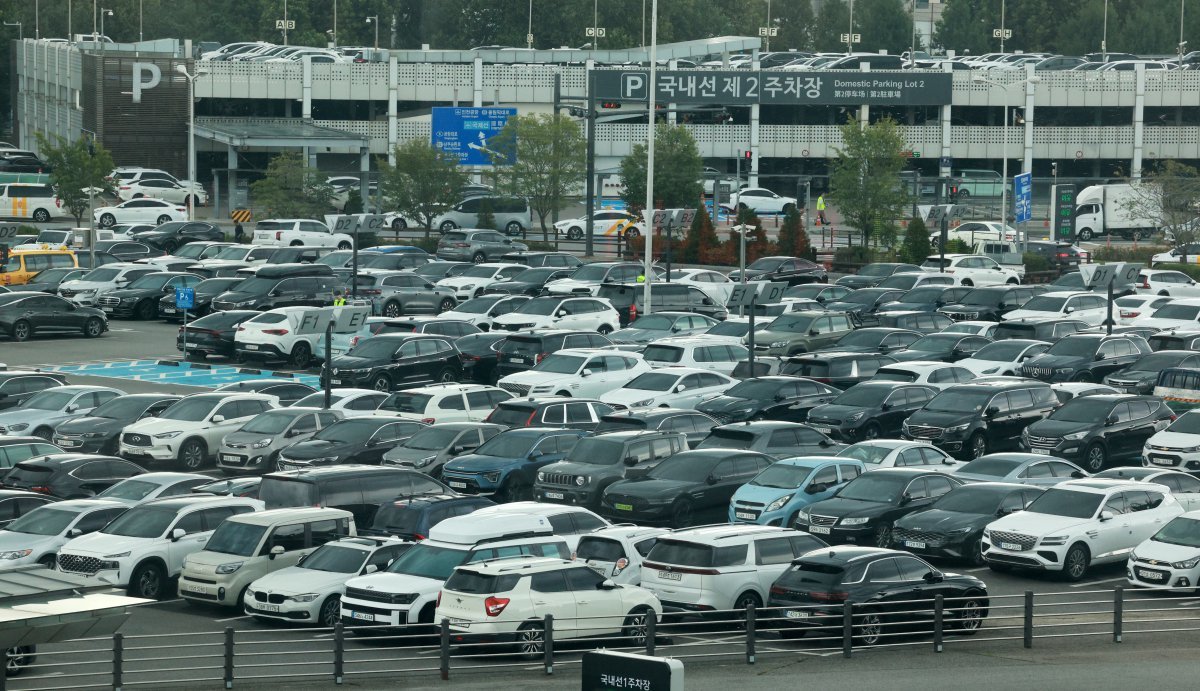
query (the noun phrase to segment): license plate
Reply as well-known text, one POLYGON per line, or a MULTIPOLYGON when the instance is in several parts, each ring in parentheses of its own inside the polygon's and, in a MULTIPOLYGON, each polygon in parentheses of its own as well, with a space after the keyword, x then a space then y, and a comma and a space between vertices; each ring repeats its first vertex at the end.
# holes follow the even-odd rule
POLYGON ((330 380, 332 385, 339 385, 343 384, 343 380, 337 379, 332 379, 330 380))
POLYGON ((528 362, 526 358, 514 357, 510 357, 510 362, 517 364, 525 364, 528 362))
POLYGON ((1150 460, 1152 464, 1162 466, 1173 466, 1175 462, 1173 459, 1155 457, 1151 457, 1150 460))
POLYGON ((449 481, 448 484, 450 487, 458 489, 465 489, 467 486, 467 484, 463 482, 449 481))
POLYGON ((681 581, 681 575, 680 573, 665 571, 658 571, 658 577, 664 580, 681 581))
POLYGON ((788 610, 785 614, 786 618, 791 619, 806 619, 810 617, 810 612, 801 610, 788 610))
POLYGON ((909 548, 918 549, 924 549, 928 546, 923 542, 909 541, 905 541, 905 546, 909 548))
POLYGON ((1012 551, 1022 551, 1022 545, 1014 543, 1009 543, 1001 542, 999 545, 1001 548, 1012 551))
POLYGON ((824 434, 829 435, 833 431, 828 427, 816 426, 813 428, 824 434))
POLYGON ((74 447, 80 444, 74 441, 68 440, 60 440, 58 443, 59 446, 67 448, 74 447))
POLYGON ((564 500, 564 494, 559 492, 545 492, 544 496, 549 499, 553 499, 564 500))
POLYGON ((1162 580, 1163 574, 1151 571, 1140 569, 1138 569, 1137 572, 1140 577, 1147 580, 1162 580))
POLYGON ((165 314, 174 314, 178 311, 174 308, 163 308, 161 311, 165 314))
POLYGON ((113 307, 107 307, 107 306, 101 308, 103 312, 108 313, 113 313, 114 309, 113 307))
POLYGON ((831 534, 831 530, 829 527, 815 526, 809 526, 808 531, 812 534, 831 534))
POLYGON ((617 510, 626 511, 633 511, 633 507, 629 504, 615 503, 614 506, 617 510))
POLYGON ((248 350, 258 350, 259 346, 255 344, 248 344, 243 347, 248 350))
POLYGON ((181 590, 202 594, 206 594, 210 591, 205 586, 195 585, 188 583, 183 583, 180 587, 181 590))
POLYGON ((1039 448, 1035 447, 1031 447, 1030 451, 1035 454, 1044 455, 1049 455, 1050 453, 1049 449, 1039 448))
POLYGON ((266 612, 270 612, 277 613, 281 612, 281 605, 265 604, 261 604, 257 603, 253 605, 255 609, 266 612))
POLYGON ((374 622, 376 617, 370 613, 354 612, 353 610, 350 614, 352 619, 374 622))
POLYGON ((748 512, 742 512, 738 511, 740 512, 735 512, 735 517, 742 519, 750 520, 754 520, 758 517, 754 513, 748 512))
POLYGON ((221 454, 221 460, 227 462, 235 462, 240 460, 238 456, 229 454, 221 454))

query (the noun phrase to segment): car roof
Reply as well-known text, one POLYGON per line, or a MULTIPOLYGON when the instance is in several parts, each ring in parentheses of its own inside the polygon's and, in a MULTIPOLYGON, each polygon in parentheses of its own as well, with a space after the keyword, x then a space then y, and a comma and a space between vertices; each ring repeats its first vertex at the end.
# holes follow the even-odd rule
POLYGON ((740 524, 726 524, 680 529, 662 537, 674 540, 701 542, 716 541, 720 540, 722 544, 736 544, 742 542, 746 542, 765 535, 778 534, 792 535, 803 534, 793 529, 770 525, 740 524))
POLYGON ((873 547, 845 545, 833 545, 835 546, 823 547, 807 553, 793 561, 812 562, 843 566, 855 561, 872 557, 878 557, 895 556, 909 553, 895 550, 873 547))
MULTIPOLYGON (((774 430, 783 429, 810 428, 809 426, 802 423, 786 421, 765 420, 747 421, 724 424, 713 429, 722 431, 733 430, 744 430, 752 432, 766 432, 774 430)), ((732 448, 727 451, 734 451, 732 448)))
POLYGON ((191 479, 201 479, 206 481, 210 481, 214 478, 194 473, 175 472, 165 471, 163 472, 152 472, 134 476, 121 480, 120 482, 133 479, 165 485, 180 481, 191 479))
POLYGON ((246 505, 248 501, 256 501, 243 498, 218 495, 196 494, 189 494, 158 499, 143 503, 140 507, 155 507, 178 511, 190 507, 199 505, 218 504, 225 502, 232 502, 237 505, 246 505))
POLYGON ((776 464, 780 464, 801 467, 814 468, 835 462, 840 463, 862 463, 858 460, 850 457, 826 456, 797 456, 779 460, 776 464))
MULTIPOLYGON (((1134 491, 1145 490, 1150 483, 1117 479, 1095 478, 1085 478, 1087 479, 1068 480, 1055 485, 1052 489, 1068 489, 1100 494, 1105 494, 1118 490, 1129 490, 1134 491)), ((1170 492, 1169 488, 1164 485, 1156 485, 1155 489, 1160 489, 1165 492, 1170 492)))
POLYGON ((289 507, 236 515, 225 520, 256 525, 270 525, 276 522, 293 520, 298 521, 326 518, 354 518, 352 513, 340 509, 323 507, 289 507))

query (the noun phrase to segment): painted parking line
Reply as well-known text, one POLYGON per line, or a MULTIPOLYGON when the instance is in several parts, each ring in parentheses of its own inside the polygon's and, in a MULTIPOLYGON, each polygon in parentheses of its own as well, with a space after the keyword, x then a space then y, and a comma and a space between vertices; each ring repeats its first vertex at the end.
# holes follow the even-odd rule
POLYGON ((48 366, 41 369, 64 374, 168 384, 175 384, 200 388, 210 388, 252 379, 274 378, 306 384, 319 389, 320 378, 316 375, 223 365, 212 365, 169 360, 125 360, 78 363, 48 366))
POLYGON ((1069 587, 1077 588, 1086 587, 1106 583, 1118 581, 1125 581, 1127 577, 1123 576, 1110 578, 1073 584, 1069 587))

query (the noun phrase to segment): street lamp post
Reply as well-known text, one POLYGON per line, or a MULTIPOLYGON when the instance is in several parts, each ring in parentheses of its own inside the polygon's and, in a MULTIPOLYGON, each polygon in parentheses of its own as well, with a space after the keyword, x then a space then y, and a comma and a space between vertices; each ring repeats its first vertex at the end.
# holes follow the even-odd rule
POLYGON ((371 16, 366 17, 366 23, 370 24, 374 24, 375 33, 374 34, 374 49, 378 51, 378 46, 379 42, 378 38, 379 30, 379 15, 371 16))
POLYGON ((104 22, 106 16, 113 17, 113 9, 101 8, 99 17, 100 27, 100 39, 103 45, 105 35, 104 22))
POLYGON ((652 258, 654 231, 654 200, 656 127, 657 65, 657 12, 658 0, 652 0, 651 9, 651 41, 649 53, 648 122, 647 145, 647 173, 646 196, 644 211, 645 223, 644 265, 643 274, 645 281, 643 291, 645 310, 647 314, 652 313, 651 284, 654 275, 652 258))
POLYGON ((189 125, 188 134, 188 177, 189 187, 187 191, 189 201, 187 205, 189 222, 194 220, 195 205, 196 197, 194 187, 196 183, 196 169, 194 130, 195 126, 194 117, 194 88, 195 80, 208 72, 199 69, 194 75, 189 73, 185 65, 179 63, 174 69, 188 81, 189 95, 188 121, 189 125))
MULTIPOLYGON (((1008 111, 1008 105, 1004 103, 1004 119, 1002 130, 1002 193, 1000 212, 1000 232, 1004 233, 1007 226, 1007 191, 1009 182, 1008 173, 1008 157, 1007 152, 1009 125, 1011 118, 1008 111)), ((1013 86, 1037 83, 1041 79, 1036 76, 1007 84, 1003 84, 976 74, 972 76, 973 81, 983 83, 1002 88, 1006 92, 1013 86)), ((1022 238, 1020 243, 1023 251, 1026 247, 1027 238, 1022 238)))

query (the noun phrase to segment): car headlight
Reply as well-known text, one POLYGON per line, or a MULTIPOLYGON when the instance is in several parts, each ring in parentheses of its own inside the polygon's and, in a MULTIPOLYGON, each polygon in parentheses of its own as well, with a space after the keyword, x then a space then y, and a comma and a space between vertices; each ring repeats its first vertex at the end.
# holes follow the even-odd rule
POLYGON ((1077 441, 1082 439, 1086 437, 1089 433, 1087 430, 1065 435, 1064 434, 1063 439, 1073 441, 1077 441))
POLYGON ((244 307, 249 306, 253 304, 253 301, 244 301, 233 304, 236 307, 244 307))
POLYGON ((230 574, 239 570, 245 562, 240 561, 238 562, 231 562, 218 565, 215 570, 215 573, 220 574, 230 574))
POLYGON ((841 525, 862 525, 868 523, 870 519, 869 517, 851 517, 847 518, 843 518, 841 521, 841 525))
POLYGON ((998 367, 995 367, 991 368, 985 369, 981 372, 984 374, 993 374, 997 372, 1000 368, 998 367))
POLYGON ((553 385, 540 385, 531 387, 530 393, 548 393, 554 388, 553 385))
POLYGON ((536 480, 539 482, 545 482, 546 477, 544 472, 539 471, 536 476, 536 480))
POLYGON ((182 431, 175 431, 171 432, 167 432, 153 435, 154 439, 171 439, 176 437, 180 435, 182 431))
POLYGON ((948 536, 965 536, 971 532, 972 528, 968 527, 963 527, 946 532, 948 536))
POLYGON ((793 498, 794 494, 787 494, 775 500, 768 504, 765 510, 768 512, 777 510, 781 508, 789 502, 793 498))
POLYGON ((272 438, 265 438, 255 442, 250 445, 250 448, 256 449, 260 449, 269 446, 272 442, 272 438))
POLYGON ((32 553, 32 549, 22 549, 24 550, 5 551, 0 553, 0 560, 14 560, 26 557, 32 553))
POLYGON ((15 423, 7 426, 8 431, 21 431, 26 429, 29 427, 29 423, 15 423))
POLYGON ((1065 545, 1070 536, 1066 535, 1062 536, 1050 536, 1042 538, 1041 545, 1046 546, 1065 545))
POLYGON ((429 456, 418 460, 414 462, 414 467, 425 467, 433 463, 437 456, 429 456))
POLYGON ((655 398, 651 398, 640 401, 634 402, 631 407, 644 407, 653 405, 655 398))
POLYGON ((127 551, 125 552, 107 555, 102 558, 106 559, 118 559, 130 556, 131 551, 127 551))
POLYGON ((303 603, 308 603, 313 601, 320 597, 320 593, 307 593, 291 596, 290 599, 296 602, 303 603))
POLYGON ((802 510, 797 512, 796 517, 797 522, 803 521, 804 522, 809 522, 810 516, 808 512, 802 510))
POLYGON ((499 471, 494 471, 483 474, 485 478, 488 482, 495 483, 500 480, 502 473, 499 471))
POLYGON ((121 304, 132 304, 137 302, 137 298, 127 297, 120 300, 121 304))
POLYGON ((948 427, 944 430, 947 432, 962 432, 966 431, 969 427, 971 423, 964 423, 964 424, 948 427))
POLYGON ((88 432, 81 435, 84 439, 94 439, 101 438, 105 436, 105 434, 101 432, 88 432))
POLYGON ((769 347, 776 348, 780 348, 788 346, 788 341, 784 340, 776 341, 770 343, 769 347))
POLYGON ((475 288, 475 284, 466 284, 459 287, 460 290, 470 290, 474 288, 475 288))
POLYGON ((865 411, 859 411, 848 416, 847 420, 850 422, 855 422, 862 419, 865 415, 865 411))
POLYGON ((575 476, 575 484, 578 486, 583 486, 587 484, 590 479, 588 476, 575 476))
POLYGON ((100 562, 99 569, 104 570, 116 570, 120 568, 120 564, 118 560, 125 557, 127 557, 131 554, 130 550, 122 553, 110 555, 106 555, 100 562))
POLYGON ((1071 373, 1074 371, 1073 368, 1057 368, 1054 373, 1061 375, 1066 375, 1071 373))
POLYGON ((1182 449, 1181 452, 1186 453, 1195 453, 1200 452, 1200 446, 1195 446, 1182 449))
POLYGON ((1200 562, 1200 556, 1188 560, 1172 563, 1172 567, 1178 569, 1191 569, 1196 567, 1200 562))

